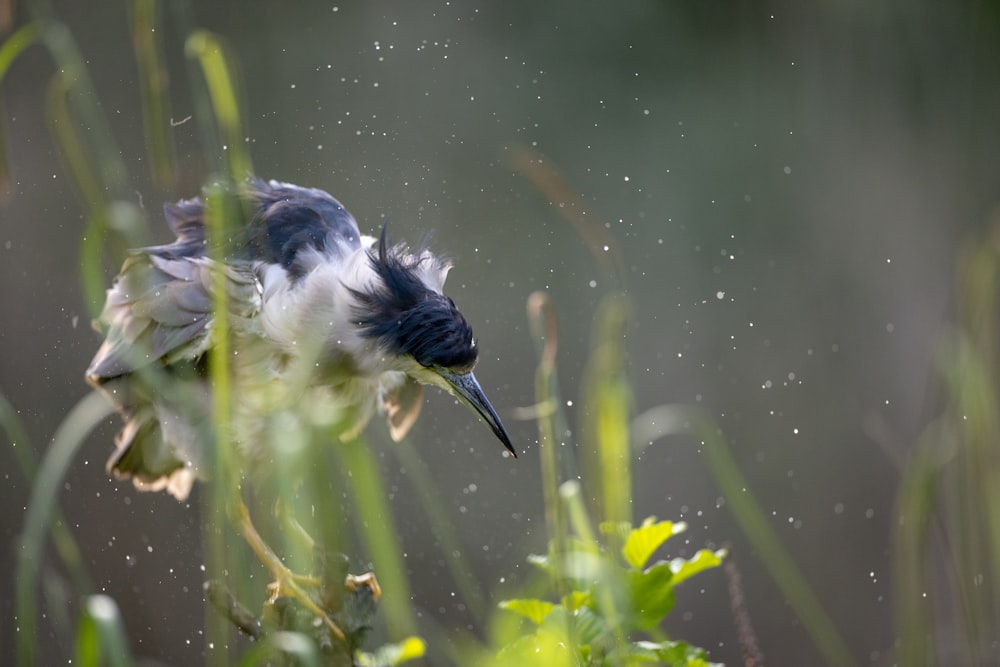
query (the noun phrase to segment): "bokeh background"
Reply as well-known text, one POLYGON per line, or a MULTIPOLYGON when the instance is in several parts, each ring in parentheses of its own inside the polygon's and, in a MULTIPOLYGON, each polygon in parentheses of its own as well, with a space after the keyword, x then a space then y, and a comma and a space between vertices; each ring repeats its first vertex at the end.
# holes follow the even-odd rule
MULTIPOLYGON (((560 203, 605 225, 621 247, 633 309, 627 342, 636 413, 664 403, 698 404, 719 420, 757 497, 860 664, 890 665, 894 642, 890 537, 901 463, 936 408, 933 354, 951 313, 958 249, 990 222, 1000 176, 1000 44, 996 3, 723 2, 192 2, 194 22, 225 37, 240 62, 249 147, 257 174, 330 190, 371 231, 389 219, 394 237, 418 242, 432 230, 431 245, 456 257, 447 289, 476 330, 482 351, 478 376, 524 455, 504 460, 487 430, 445 396, 433 392, 413 436, 459 532, 468 566, 494 601, 527 577, 526 555, 545 549, 535 425, 514 419, 516 407, 533 404, 535 352, 526 324, 525 300, 535 290, 549 291, 562 324, 559 372, 568 414, 575 425, 595 305, 613 287, 560 210, 560 203), (526 150, 537 151, 580 199, 553 202, 515 166, 526 150)), ((99 342, 79 285, 79 246, 85 215, 50 136, 43 107, 53 62, 37 47, 16 63, 0 86, 12 177, 0 197, 0 389, 17 408, 40 452, 69 409, 88 391, 82 374, 99 342)), ((204 661, 199 503, 138 493, 103 472, 115 425, 110 422, 87 443, 59 499, 97 585, 121 605, 136 654, 177 665, 204 661)), ((183 50, 184 33, 170 10, 162 27, 171 79, 172 133, 182 176, 174 189, 159 189, 151 179, 125 2, 53 3, 78 41, 154 241, 169 241, 159 205, 197 193, 207 174, 183 50)), ((695 443, 673 438, 646 447, 636 467, 634 515, 686 520, 690 526, 677 555, 726 544, 742 573, 748 609, 769 664, 819 664, 819 655, 734 522, 695 443)), ((423 623, 482 632, 454 592, 406 471, 392 455, 382 423, 372 423, 368 438, 380 455, 423 623)), ((670 632, 710 650, 713 660, 740 663, 724 576, 718 570, 692 581, 682 593, 670 632)), ((5 450, 0 453, 0 571, 10 573, 30 486, 5 450)), ((13 655, 12 580, 0 579, 0 662, 13 655)), ((71 647, 43 637, 43 664, 63 663, 71 647)), ((44 570, 47 587, 59 587, 54 561, 44 570)), ((28 17, 15 5, 15 26, 28 17)))

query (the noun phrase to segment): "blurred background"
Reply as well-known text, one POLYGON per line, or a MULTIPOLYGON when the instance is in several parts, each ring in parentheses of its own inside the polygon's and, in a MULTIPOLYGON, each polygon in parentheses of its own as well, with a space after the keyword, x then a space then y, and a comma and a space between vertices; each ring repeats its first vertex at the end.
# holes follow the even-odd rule
MULTIPOLYGON (((751 487, 859 664, 891 664, 895 641, 890 547, 895 497, 908 451, 941 404, 932 358, 953 312, 958 250, 986 228, 995 212, 1000 158, 1000 19, 996 3, 871 3, 830 1, 815 3, 576 2, 192 3, 191 21, 226 38, 242 72, 246 143, 258 175, 325 189, 344 202, 367 232, 389 220, 394 238, 430 244, 456 258, 446 289, 475 328, 483 355, 476 373, 523 455, 504 460, 489 431, 447 397, 433 391, 412 436, 460 536, 465 561, 491 602, 511 594, 530 572, 525 557, 546 549, 535 424, 516 420, 516 408, 533 404, 536 357, 524 314, 528 294, 546 289, 557 306, 562 332, 558 372, 571 425, 566 446, 579 447, 580 391, 595 306, 614 287, 565 217, 567 207, 605 226, 620 246, 632 309, 626 344, 636 413, 670 403, 698 404, 718 420, 751 487), (517 166, 528 152, 556 172, 574 196, 554 201, 517 166)), ((15 62, 0 86, 11 179, 0 192, 0 382, 40 452, 70 408, 88 392, 82 374, 101 339, 88 324, 95 307, 80 290, 78 265, 85 213, 50 135, 44 108, 53 62, 44 48, 32 48, 15 62)), ((103 468, 118 423, 111 419, 91 437, 66 479, 60 502, 95 583, 121 605, 135 653, 168 664, 200 664, 205 658, 198 493, 186 504, 109 479, 103 468)), ((171 240, 159 210, 163 202, 196 195, 208 174, 184 54, 185 27, 170 10, 160 25, 170 78, 171 135, 181 176, 173 188, 153 184, 126 2, 55 2, 52 11, 76 37, 127 171, 131 200, 147 216, 151 243, 171 240)), ((672 556, 726 545, 742 574, 748 611, 769 664, 819 664, 819 654, 734 521, 694 441, 667 438, 643 449, 635 469, 634 515, 688 521, 689 529, 672 556)), ((405 467, 393 456, 383 424, 369 426, 369 440, 382 465, 421 622, 451 631, 484 631, 455 593, 405 467)), ((708 649, 713 660, 740 663, 725 576, 713 570, 684 587, 669 632, 708 649)), ((10 573, 31 485, 0 450, 0 571, 10 573)), ((0 662, 13 655, 12 581, 0 579, 0 662)), ((43 637, 42 665, 63 662, 71 647, 43 637)), ((55 561, 42 567, 48 587, 60 585, 55 561)), ((27 22, 29 10, 13 6, 14 27, 27 22)))

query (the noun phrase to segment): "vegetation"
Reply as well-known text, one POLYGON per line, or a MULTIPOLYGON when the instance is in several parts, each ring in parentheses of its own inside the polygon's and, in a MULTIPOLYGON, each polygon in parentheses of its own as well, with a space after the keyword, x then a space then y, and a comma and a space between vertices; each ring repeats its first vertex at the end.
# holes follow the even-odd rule
MULTIPOLYGON (((675 607, 674 588, 693 576, 723 563, 724 551, 699 550, 689 558, 660 559, 685 524, 648 518, 636 525, 631 510, 634 425, 655 438, 684 434, 698 443, 733 514, 829 665, 857 664, 751 494, 717 425, 700 410, 667 405, 633 419, 623 344, 628 317, 628 299, 614 291, 596 314, 587 384, 586 456, 579 462, 565 455, 554 434, 565 430, 555 369, 558 336, 553 305, 545 294, 533 295, 527 307, 539 353, 536 406, 549 551, 527 559, 539 569, 539 583, 521 597, 493 604, 486 643, 471 640, 454 662, 483 665, 627 665, 653 663, 694 667, 711 663, 706 652, 668 635, 662 623, 675 607)), ((1000 437, 996 306, 1000 284, 1000 247, 993 238, 973 244, 963 260, 959 283, 960 321, 942 348, 939 369, 945 391, 944 406, 903 466, 895 540, 899 664, 988 664, 1000 614, 1000 482, 996 443, 1000 437), (935 615, 935 607, 956 613, 935 615)), ((394 643, 349 657, 358 664, 374 667, 417 659, 427 650, 417 627, 384 484, 364 442, 329 448, 338 426, 303 409, 292 422, 279 415, 287 484, 273 491, 293 509, 313 505, 330 509, 303 522, 327 554, 342 549, 350 526, 356 526, 386 593, 379 607, 394 643), (333 487, 313 474, 318 469, 351 471, 333 487), (355 515, 344 515, 342 493, 348 493, 355 515)), ((24 666, 37 663, 40 567, 50 543, 68 572, 79 613, 72 619, 56 602, 45 605, 51 622, 73 640, 75 665, 136 665, 115 600, 97 592, 57 502, 64 479, 87 435, 111 409, 100 396, 83 398, 57 429, 39 463, 10 402, 0 396, 0 419, 22 471, 34 482, 17 555, 17 658, 24 666)), ((80 275, 89 303, 101 302, 106 257, 114 263, 143 236, 143 215, 129 202, 127 182, 114 140, 70 31, 41 3, 31 3, 34 20, 0 43, 0 81, 25 50, 41 45, 58 65, 50 83, 47 107, 54 138, 88 213, 80 244, 80 275)), ((247 613, 241 601, 261 599, 264 591, 249 575, 254 566, 229 524, 224 483, 203 497, 203 536, 209 581, 225 581, 218 593, 223 612, 207 616, 206 643, 218 647, 208 656, 215 664, 321 664, 330 660, 310 633, 247 613), (259 640, 243 656, 229 653, 240 617, 262 622, 259 640)), ((175 17, 183 25, 206 156, 210 197, 225 199, 252 164, 242 138, 242 111, 234 60, 218 37, 195 28, 180 2, 175 17)), ((177 169, 166 130, 168 102, 157 1, 134 0, 130 3, 152 173, 161 185, 173 183, 177 169)), ((471 603, 484 595, 458 562, 454 531, 414 451, 404 444, 397 451, 427 499, 428 530, 435 534, 460 594, 471 603)), ((225 419, 233 394, 223 349, 212 360, 216 391, 217 469, 233 471, 232 451, 225 444, 225 419)), ((621 286, 620 257, 602 226, 569 219, 595 251, 596 262, 621 286)), ((292 536, 279 546, 301 571, 316 572, 316 550, 292 536)), ((535 171, 527 160, 520 171, 541 190, 562 186, 557 173, 535 171)), ((2 129, 0 124, 0 179, 8 176, 2 129)), ((232 219, 217 219, 212 238, 221 239, 232 219)))
MULTIPOLYGON (((655 551, 684 525, 651 520, 631 529, 627 393, 621 356, 622 312, 609 307, 610 328, 600 329, 595 359, 606 367, 590 382, 605 472, 597 478, 606 510, 600 540, 596 539, 575 481, 558 488, 551 425, 557 398, 552 377, 555 336, 552 330, 539 374, 546 467, 547 498, 553 547, 549 555, 531 560, 549 574, 554 590, 566 592, 556 604, 528 598, 503 602, 502 608, 536 622, 537 627, 513 639, 497 655, 498 664, 527 659, 534 646, 547 655, 565 640, 579 655, 564 655, 566 664, 629 664, 637 660, 683 665, 705 665, 705 652, 666 638, 659 625, 674 604, 673 587, 699 571, 718 564, 723 554, 701 551, 690 560, 648 562, 655 551), (601 349, 618 351, 608 359, 601 349)), ((207 628, 207 641, 218 648, 209 654, 212 661, 227 665, 235 658, 225 649, 237 628, 257 638, 256 646, 238 660, 245 665, 273 663, 391 665, 424 655, 424 643, 414 636, 414 614, 384 488, 373 460, 363 441, 332 448, 325 444, 336 436, 338 420, 301 411, 274 416, 280 422, 283 473, 274 494, 293 507, 308 504, 339 509, 335 494, 309 471, 334 469, 349 470, 341 484, 351 490, 362 540, 387 592, 380 606, 391 635, 402 638, 371 653, 361 652, 346 657, 328 649, 306 622, 285 621, 285 614, 256 616, 241 600, 259 599, 262 592, 247 575, 252 568, 226 517, 237 464, 226 438, 228 413, 238 387, 231 386, 225 345, 218 345, 210 360, 214 397, 217 482, 205 496, 203 537, 208 557, 207 596, 219 610, 207 628)), ((114 141, 70 32, 46 11, 37 9, 37 19, 11 36, 0 50, 0 77, 26 48, 41 43, 62 67, 53 81, 48 109, 56 141, 90 214, 81 246, 81 274, 90 302, 100 303, 103 284, 102 258, 109 253, 112 264, 142 236, 143 217, 119 194, 126 184, 114 141), (93 131, 79 132, 82 123, 93 131)), ((65 419, 38 467, 11 405, 3 402, 3 420, 25 473, 35 480, 21 549, 18 583, 19 662, 35 663, 38 577, 48 530, 64 563, 73 574, 82 604, 76 623, 64 619, 65 630, 75 635, 75 663, 83 665, 134 665, 122 619, 114 599, 94 592, 75 541, 58 514, 58 490, 87 434, 110 414, 102 397, 90 395, 65 419)), ((208 150, 210 175, 206 195, 213 210, 227 212, 209 219, 209 245, 217 254, 241 213, 230 205, 237 182, 253 168, 241 141, 242 115, 232 58, 216 35, 191 29, 185 49, 198 74, 192 86, 203 93, 201 125, 207 146, 226 145, 226 151, 208 150)), ((176 168, 164 125, 169 115, 161 44, 157 39, 158 2, 135 0, 131 12, 153 176, 162 184, 174 182, 176 168)), ((351 520, 333 511, 287 532, 319 536, 319 546, 289 538, 280 545, 290 563, 321 577, 343 571, 338 558, 327 572, 315 559, 343 543, 342 534, 351 520)), ((336 619, 349 628, 368 624, 374 608, 351 608, 350 599, 336 602, 336 619)), ((454 542, 440 506, 429 508, 430 526, 444 545, 454 542)), ((217 291, 217 313, 226 313, 224 282, 217 291)), ((470 592, 476 584, 459 578, 460 588, 470 592)), ((493 652, 480 646, 480 662, 493 652)), ((215 323, 224 334, 225 317, 215 323)), ((430 488, 421 497, 435 498, 430 488)))

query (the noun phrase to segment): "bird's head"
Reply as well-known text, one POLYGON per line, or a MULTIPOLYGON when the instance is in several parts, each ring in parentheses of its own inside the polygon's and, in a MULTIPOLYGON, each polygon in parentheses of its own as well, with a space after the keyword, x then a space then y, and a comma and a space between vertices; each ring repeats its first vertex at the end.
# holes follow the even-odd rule
POLYGON ((376 251, 368 251, 368 259, 377 279, 364 289, 351 289, 358 305, 355 317, 362 336, 374 342, 381 354, 396 361, 394 365, 420 384, 436 386, 446 391, 478 414, 507 449, 516 457, 516 452, 500 419, 473 374, 478 357, 478 348, 471 328, 452 300, 440 292, 451 263, 426 252, 411 253, 405 245, 390 246, 384 227, 376 251))

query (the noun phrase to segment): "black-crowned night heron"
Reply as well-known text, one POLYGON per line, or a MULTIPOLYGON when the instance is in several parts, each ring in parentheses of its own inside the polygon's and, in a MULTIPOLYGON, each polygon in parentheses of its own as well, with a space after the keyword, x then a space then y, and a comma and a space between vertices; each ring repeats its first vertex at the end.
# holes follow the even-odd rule
MULTIPOLYGON (((208 365, 209 350, 218 344, 213 292, 217 283, 225 285, 230 369, 238 393, 234 396, 231 435, 245 467, 268 466, 276 455, 260 432, 268 413, 318 397, 348 417, 341 438, 354 438, 379 408, 386 412, 392 439, 400 440, 413 425, 422 404, 422 385, 435 385, 477 412, 512 455, 517 455, 504 427, 473 374, 479 351, 469 325, 442 288, 451 263, 424 251, 387 243, 384 227, 379 240, 361 234, 353 216, 326 191, 253 179, 241 191, 249 220, 221 263, 208 255, 204 202, 197 198, 165 206, 166 219, 177 238, 172 244, 137 249, 126 260, 108 295, 99 323, 107 336, 87 371, 87 380, 110 397, 125 421, 107 468, 120 478, 130 478, 140 490, 166 490, 183 501, 196 478, 206 476, 212 405, 208 365)), ((293 577, 255 531, 240 500, 240 528, 284 592, 297 593, 293 577)))

